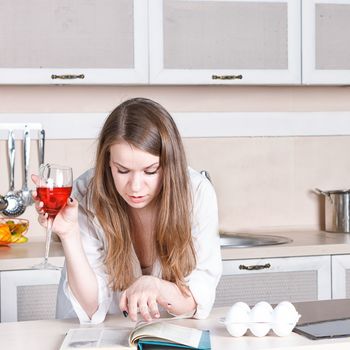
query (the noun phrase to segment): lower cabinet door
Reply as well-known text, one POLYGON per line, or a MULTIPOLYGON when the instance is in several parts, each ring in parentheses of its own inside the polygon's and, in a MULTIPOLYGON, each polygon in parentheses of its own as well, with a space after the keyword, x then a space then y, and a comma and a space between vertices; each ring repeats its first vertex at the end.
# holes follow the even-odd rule
POLYGON ((310 257, 267 258, 262 259, 230 260, 223 261, 223 274, 217 288, 216 299, 214 306, 218 307, 225 306, 231 306, 234 302, 242 301, 252 305, 260 301, 266 301, 272 304, 275 304, 285 300, 294 302, 331 299, 331 260, 330 256, 314 256, 310 257))
POLYGON ((6 271, 0 273, 1 279, 1 322, 20 321, 50 319, 56 318, 55 317, 57 290, 60 277, 60 271, 56 270, 22 270, 18 271, 6 271))

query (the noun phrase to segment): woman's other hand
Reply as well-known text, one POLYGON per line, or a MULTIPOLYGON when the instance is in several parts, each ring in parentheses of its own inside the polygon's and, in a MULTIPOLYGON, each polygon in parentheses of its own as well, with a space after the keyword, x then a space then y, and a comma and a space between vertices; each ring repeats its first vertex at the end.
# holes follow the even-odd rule
POLYGON ((167 312, 173 315, 194 314, 196 310, 197 305, 189 289, 186 288, 186 293, 184 294, 174 283, 157 278, 153 276, 141 276, 128 288, 121 295, 119 306, 122 312, 126 311, 133 321, 137 321, 137 313, 139 312, 146 321, 151 321, 152 319, 160 317, 158 305, 162 306, 167 312))
POLYGON ((161 295, 161 286, 162 280, 153 276, 141 276, 128 288, 121 295, 119 306, 122 311, 127 312, 132 321, 137 321, 137 316, 138 310, 145 321, 150 321, 155 318, 159 318, 160 316, 158 304, 167 309, 168 303, 161 295))
MULTIPOLYGON (((56 233, 60 238, 61 240, 67 238, 70 232, 77 232, 78 224, 78 202, 71 197, 67 199, 66 206, 60 210, 60 211, 56 216, 53 223, 52 231, 56 233)), ((35 207, 38 214, 38 220, 42 227, 47 227, 47 218, 48 216, 45 212, 43 208, 44 204, 39 198, 36 191, 32 191, 32 196, 35 203, 35 207)), ((34 184, 38 187, 39 181, 39 176, 33 174, 31 177, 34 184)))

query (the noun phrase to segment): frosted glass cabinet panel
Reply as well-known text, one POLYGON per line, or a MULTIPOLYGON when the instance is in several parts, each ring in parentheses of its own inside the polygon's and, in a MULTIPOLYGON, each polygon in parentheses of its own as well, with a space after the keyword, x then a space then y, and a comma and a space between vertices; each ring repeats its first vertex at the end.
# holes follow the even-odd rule
POLYGON ((301 83, 300 72, 300 26, 301 20, 300 1, 290 0, 266 0, 262 1, 242 0, 225 0, 221 1, 207 0, 149 0, 150 82, 157 84, 282 84, 297 84, 301 83))
POLYGON ((104 84, 127 83, 144 83, 148 81, 147 14, 147 0, 78 0, 72 1, 50 0, 1 0, 0 5, 0 84, 16 83, 21 84, 104 84))
POLYGON ((302 79, 305 84, 350 84, 350 0, 308 0, 302 2, 303 10, 303 35, 302 39, 303 43, 303 75, 302 79))

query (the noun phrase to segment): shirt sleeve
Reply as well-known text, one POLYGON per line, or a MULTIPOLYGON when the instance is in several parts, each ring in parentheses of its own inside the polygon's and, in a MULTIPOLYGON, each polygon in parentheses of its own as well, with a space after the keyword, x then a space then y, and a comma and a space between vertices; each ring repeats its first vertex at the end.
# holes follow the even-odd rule
POLYGON ((94 171, 90 170, 77 179, 74 184, 74 190, 73 194, 79 203, 79 208, 78 217, 81 237, 83 248, 89 263, 96 276, 98 287, 98 309, 91 318, 87 314, 76 299, 69 287, 67 277, 66 266, 62 272, 58 293, 58 298, 59 318, 65 318, 75 314, 79 319, 81 324, 97 324, 103 322, 112 302, 113 297, 113 293, 108 286, 108 276, 104 262, 106 251, 106 243, 104 239, 103 231, 97 219, 88 215, 85 208, 86 192, 88 183, 94 171))
POLYGON ((205 318, 209 315, 215 300, 216 288, 222 273, 222 265, 219 234, 218 231, 218 211, 216 195, 213 187, 209 181, 201 175, 197 175, 202 178, 199 184, 193 190, 193 214, 192 233, 197 262, 196 267, 187 278, 188 286, 197 304, 197 309, 193 317, 199 319, 205 318))
POLYGON ((84 324, 97 324, 103 322, 112 302, 113 294, 111 290, 108 286, 108 274, 106 273, 104 261, 105 251, 104 245, 102 240, 97 237, 95 225, 82 210, 79 210, 79 219, 81 238, 84 250, 89 263, 96 276, 98 287, 98 310, 92 315, 91 320, 74 296, 70 289, 66 278, 63 285, 63 290, 67 297, 71 302, 73 308, 81 323, 84 324))

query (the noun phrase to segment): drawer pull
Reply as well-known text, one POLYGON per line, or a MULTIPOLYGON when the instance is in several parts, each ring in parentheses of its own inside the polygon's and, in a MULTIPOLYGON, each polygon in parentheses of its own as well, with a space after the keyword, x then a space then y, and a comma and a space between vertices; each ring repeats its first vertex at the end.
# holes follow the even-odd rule
POLYGON ((232 80, 241 79, 244 77, 241 75, 212 75, 212 80, 218 80, 216 79, 223 80, 232 80))
POLYGON ((58 75, 52 74, 51 77, 51 79, 66 79, 70 80, 75 79, 84 79, 85 77, 85 75, 84 74, 74 75, 68 75, 70 74, 64 75, 58 75))
POLYGON ((244 265, 239 265, 239 269, 242 270, 256 270, 269 269, 271 266, 271 264, 269 263, 262 265, 252 265, 248 266, 244 265))

